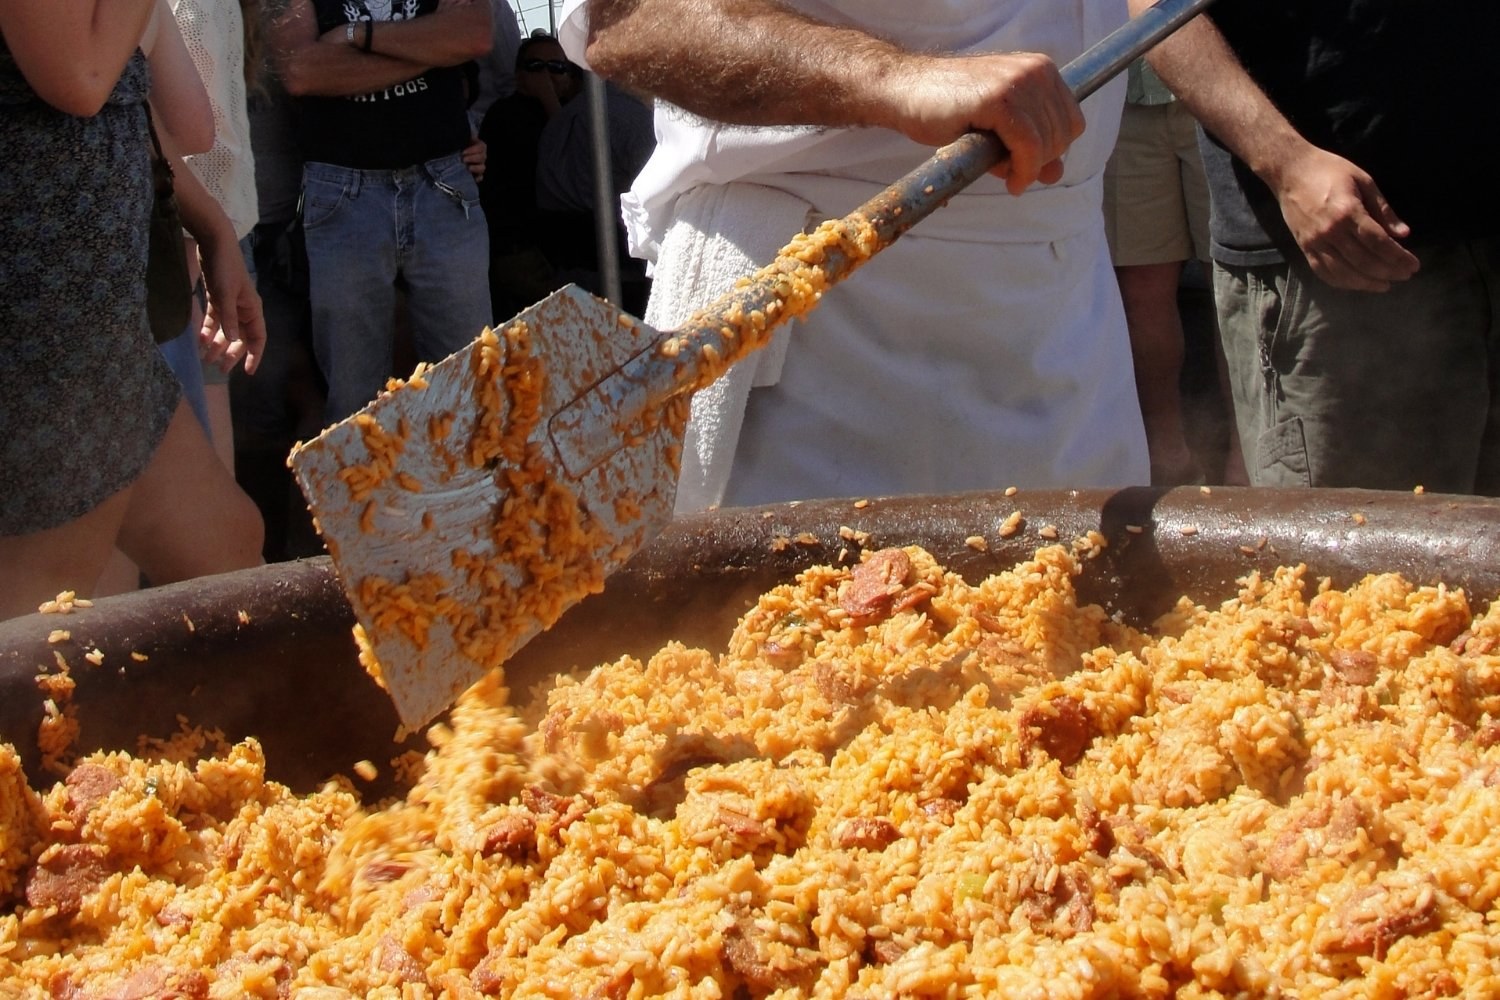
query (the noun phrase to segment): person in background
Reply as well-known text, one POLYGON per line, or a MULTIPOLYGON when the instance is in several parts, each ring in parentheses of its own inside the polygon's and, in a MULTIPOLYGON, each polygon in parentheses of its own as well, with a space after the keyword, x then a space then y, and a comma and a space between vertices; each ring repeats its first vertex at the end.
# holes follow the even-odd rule
POLYGON ((535 33, 520 42, 515 59, 515 92, 494 101, 487 110, 479 130, 480 139, 503 154, 496 157, 479 188, 489 230, 489 278, 494 318, 501 323, 563 285, 544 249, 537 199, 537 183, 541 138, 549 120, 582 94, 582 70, 568 60, 560 44, 551 35, 535 33))
POLYGON ((305 522, 309 519, 286 464, 292 445, 321 429, 326 390, 312 352, 306 254, 297 220, 303 162, 297 145, 294 104, 270 66, 264 64, 247 98, 260 218, 251 235, 257 288, 263 303, 268 344, 266 356, 253 378, 235 369, 230 382, 237 478, 260 508, 266 527, 264 554, 268 562, 318 553, 315 534, 305 522))
POLYGON ((1214 291, 1249 478, 1257 486, 1321 486, 1500 494, 1500 200, 1492 196, 1500 116, 1494 101, 1462 98, 1493 93, 1489 67, 1500 30, 1500 5, 1444 0, 1422 6, 1390 0, 1355 3, 1268 5, 1248 0, 1222 0, 1150 54, 1151 63, 1206 132, 1202 148, 1211 191, 1214 291))
POLYGON ((971 128, 995 131, 1011 152, 993 177, 983 177, 822 298, 816 309, 694 397, 676 500, 678 510, 826 497, 949 492, 1007 487, 1112 486, 1147 483, 1149 467, 1124 317, 1104 235, 1100 205, 1103 168, 1115 139, 1125 81, 1111 82, 1079 107, 1057 68, 1125 21, 1125 3, 1056 4, 1047 0, 964 0, 918 11, 906 0, 841 0, 785 3, 772 0, 568 0, 559 34, 568 53, 604 77, 656 99, 657 150, 622 201, 633 252, 655 263, 647 323, 668 330, 765 263, 799 231, 852 210, 971 128))
POLYGON ((491 50, 477 61, 477 81, 474 98, 468 107, 472 131, 477 135, 485 115, 495 101, 513 94, 516 88, 515 63, 522 40, 520 27, 514 10, 508 0, 491 0, 493 21, 491 50))
MULTIPOLYGON (((208 151, 215 143, 215 127, 212 103, 172 13, 169 0, 159 0, 160 11, 153 18, 140 44, 152 74, 149 102, 159 140, 185 158, 208 151)), ((207 435, 212 433, 199 346, 202 310, 195 307, 180 336, 158 344, 160 351, 182 386, 183 395, 207 435)), ((137 569, 122 556, 116 558, 100 583, 101 594, 135 589, 140 578, 137 569)), ((198 272, 191 235, 184 233, 189 263, 189 280, 194 300, 198 300, 196 281, 198 272)))
MULTIPOLYGON (((118 0, 60 5, 51 0, 9 0, 0 6, 0 364, 12 388, 0 398, 0 619, 30 612, 65 589, 86 597, 117 544, 158 584, 249 566, 259 562, 259 531, 224 531, 224 523, 259 525, 256 511, 212 452, 150 336, 145 307, 147 229, 153 194, 146 113, 150 71, 138 45, 157 5, 155 0, 118 0)), ((227 355, 253 368, 263 345, 258 306, 229 224, 170 149, 184 220, 200 240, 212 311, 222 316, 227 355)))
MULTIPOLYGON (((1136 61, 1127 69, 1127 92, 1119 139, 1104 174, 1105 225, 1130 334, 1136 383, 1150 452, 1152 485, 1167 486, 1208 482, 1208 473, 1200 465, 1188 439, 1181 382, 1187 346, 1178 295, 1186 261, 1208 259, 1209 194, 1197 143, 1197 124, 1143 59, 1136 61)), ((1235 434, 1231 431, 1226 468, 1212 470, 1215 480, 1243 484, 1244 472, 1235 434)), ((1215 335, 1216 373, 1222 367, 1215 335)))
MULTIPOLYGON (((162 0, 143 37, 141 47, 151 72, 149 103, 159 138, 165 148, 175 150, 187 164, 194 154, 209 152, 216 144, 215 111, 213 102, 183 36, 169 0, 162 0)), ((180 335, 159 345, 159 350, 181 385, 183 396, 206 435, 213 441, 212 411, 205 372, 211 367, 201 358, 215 331, 205 326, 206 300, 196 242, 191 232, 183 231, 188 269, 188 286, 184 292, 195 304, 180 335)), ((121 552, 116 551, 95 585, 95 594, 105 596, 134 591, 145 582, 138 566, 121 552)), ((226 345, 221 336, 216 347, 221 354, 226 345)), ((226 459, 224 447, 215 448, 222 461, 226 459)), ((184 467, 179 474, 190 474, 191 468, 184 467)), ((229 524, 224 530, 236 530, 236 524, 229 524)), ((225 466, 232 469, 232 455, 225 466)))
MULTIPOLYGON (((254 161, 247 110, 247 88, 253 84, 252 67, 258 63, 259 0, 171 0, 173 14, 198 74, 208 93, 214 124, 214 141, 208 150, 185 157, 185 162, 228 215, 253 276, 249 236, 258 218, 254 161)), ((234 469, 233 429, 229 393, 229 366, 222 362, 222 332, 210 328, 204 331, 202 374, 209 432, 217 453, 229 469, 234 469)), ((197 279, 197 248, 189 236, 189 269, 197 279)))
POLYGON ((290 0, 270 30, 281 80, 298 105, 299 141, 304 157, 302 222, 307 251, 312 330, 318 362, 329 386, 325 417, 332 422, 356 412, 376 396, 394 372, 398 288, 403 291, 417 361, 437 361, 471 342, 492 319, 487 284, 488 237, 475 179, 463 155, 472 140, 463 65, 488 53, 492 43, 491 5, 487 2, 441 3, 436 0, 413 0, 400 6, 355 0, 290 0))
MULTIPOLYGON (((576 283, 598 296, 607 290, 602 272, 594 152, 593 102, 587 93, 587 73, 569 61, 565 72, 584 82, 576 86, 585 93, 563 104, 546 122, 538 143, 536 189, 539 229, 543 250, 558 271, 560 281, 576 283)), ((604 83, 604 97, 610 180, 606 201, 611 207, 610 219, 618 230, 617 244, 623 248, 627 239, 618 208, 618 196, 628 190, 656 147, 651 107, 611 82, 604 83)), ((643 261, 624 255, 619 263, 624 309, 638 315, 645 310, 649 286, 643 261)))

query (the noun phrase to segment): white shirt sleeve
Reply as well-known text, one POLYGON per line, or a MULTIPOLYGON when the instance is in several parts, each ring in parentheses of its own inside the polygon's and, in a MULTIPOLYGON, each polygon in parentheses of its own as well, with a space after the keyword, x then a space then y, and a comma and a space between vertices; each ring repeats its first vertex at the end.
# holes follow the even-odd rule
POLYGON ((587 0, 566 0, 562 5, 557 29, 559 41, 570 60, 582 66, 588 66, 585 56, 588 30, 587 0))

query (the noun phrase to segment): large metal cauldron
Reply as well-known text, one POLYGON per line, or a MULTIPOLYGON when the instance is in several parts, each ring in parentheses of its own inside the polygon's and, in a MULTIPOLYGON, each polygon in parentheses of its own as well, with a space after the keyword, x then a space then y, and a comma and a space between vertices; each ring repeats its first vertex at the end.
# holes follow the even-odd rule
MULTIPOLYGON (((1342 586, 1374 571, 1398 571, 1419 584, 1443 582, 1466 589, 1477 611, 1500 592, 1500 502, 1464 497, 1351 491, 1183 490, 1066 491, 876 499, 863 506, 844 500, 727 510, 682 519, 610 581, 604 593, 585 600, 506 665, 507 677, 517 695, 552 674, 632 655, 645 657, 671 639, 718 650, 753 598, 811 564, 857 561, 862 547, 919 544, 971 581, 1015 564, 1045 540, 1038 532, 1051 524, 1063 540, 1098 529, 1110 544, 1079 581, 1082 595, 1145 625, 1183 594, 1208 603, 1228 598, 1246 572, 1300 562, 1342 586), (1017 509, 1027 519, 1021 533, 1001 541, 997 527, 1017 509), (986 538, 987 551, 968 544, 972 535, 986 538)), ((16 744, 34 780, 41 780, 36 735, 45 707, 35 676, 63 656, 78 684, 73 699, 81 726, 78 748, 135 749, 139 736, 170 736, 183 716, 192 724, 219 727, 231 739, 255 735, 266 749, 270 776, 303 790, 365 758, 382 764, 399 751, 395 710, 356 662, 348 608, 326 558, 214 577, 109 600, 69 615, 34 615, 0 624, 0 740, 16 744), (56 628, 71 633, 65 642, 47 641, 56 628), (84 660, 94 648, 104 655, 100 666, 84 660)))

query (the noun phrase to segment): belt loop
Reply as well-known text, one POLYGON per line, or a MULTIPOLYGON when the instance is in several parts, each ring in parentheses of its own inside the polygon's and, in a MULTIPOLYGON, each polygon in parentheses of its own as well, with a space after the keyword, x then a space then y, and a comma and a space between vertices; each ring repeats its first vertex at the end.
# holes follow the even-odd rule
POLYGON ((363 177, 363 171, 358 169, 351 169, 348 184, 348 195, 351 199, 357 197, 361 189, 363 177))

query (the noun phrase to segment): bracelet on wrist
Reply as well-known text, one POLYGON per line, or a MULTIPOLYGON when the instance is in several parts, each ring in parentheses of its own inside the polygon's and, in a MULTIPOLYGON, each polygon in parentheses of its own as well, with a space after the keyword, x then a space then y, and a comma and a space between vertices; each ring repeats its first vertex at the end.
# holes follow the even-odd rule
POLYGON ((373 27, 373 18, 364 21, 363 51, 367 53, 372 51, 373 27))

